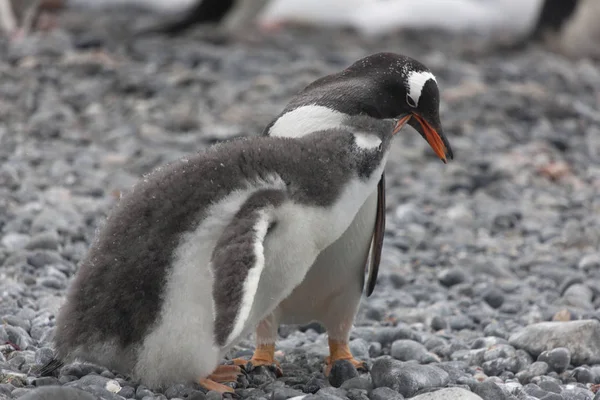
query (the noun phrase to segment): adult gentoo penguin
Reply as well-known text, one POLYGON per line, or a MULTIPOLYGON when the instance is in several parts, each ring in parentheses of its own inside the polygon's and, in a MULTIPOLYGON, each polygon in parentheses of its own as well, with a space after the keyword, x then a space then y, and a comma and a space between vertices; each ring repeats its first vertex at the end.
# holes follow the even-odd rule
MULTIPOLYGON (((45 373, 75 359, 97 363, 135 377, 151 388, 195 380, 211 390, 232 391, 220 383, 235 379, 240 367, 218 364, 232 346, 258 326, 259 346, 253 361, 260 362, 263 354, 272 361, 273 329, 280 310, 286 310, 286 302, 299 294, 307 279, 314 279, 315 261, 355 223, 355 218, 381 181, 392 138, 407 121, 417 127, 442 159, 453 156, 440 127, 437 108, 439 96, 433 75, 415 60, 393 54, 379 54, 363 59, 341 73, 319 79, 298 96, 286 113, 267 128, 273 137, 258 137, 222 143, 204 152, 159 168, 143 179, 116 205, 80 266, 57 320, 54 337, 57 359, 41 370, 45 373)), ((364 263, 367 250, 359 253, 352 249, 340 249, 363 257, 357 262, 349 258, 343 274, 356 277, 348 291, 360 291, 359 271, 348 269, 364 263)), ((318 297, 304 297, 305 301, 340 296, 336 288, 326 284, 311 288, 320 292, 318 297)), ((336 304, 328 302, 296 310, 308 310, 314 320, 314 310, 336 304)), ((332 347, 332 359, 341 358, 344 343, 332 347)), ((351 323, 354 307, 351 311, 340 323, 351 323)), ((369 243, 374 226, 370 225, 365 235, 369 243)), ((332 273, 340 273, 341 265, 332 265, 332 273)), ((340 326, 340 335, 350 326, 340 326)))
MULTIPOLYGON (((411 58, 390 53, 379 53, 360 60, 341 72, 324 77, 312 83, 292 99, 280 115, 265 128, 264 135, 274 137, 301 137, 320 131, 320 135, 326 135, 344 127, 344 121, 352 116, 365 115, 375 119, 402 117, 425 138, 442 161, 453 157, 451 147, 444 135, 439 117, 439 92, 435 76, 421 63, 411 58)), ((326 361, 326 375, 335 361, 342 359, 351 361, 356 367, 365 368, 364 363, 353 358, 348 345, 349 333, 355 317, 364 285, 367 297, 373 292, 376 281, 383 241, 385 213, 385 180, 382 172, 378 187, 373 187, 350 226, 338 240, 321 252, 309 270, 305 279, 256 329, 257 348, 249 363, 253 365, 273 365, 278 324, 302 324, 314 321, 322 322, 328 333, 330 355, 326 361), (370 258, 365 286, 364 272, 370 252, 370 258)), ((241 366, 247 360, 237 359, 236 363, 241 366)), ((379 145, 376 140, 371 146, 379 145)))

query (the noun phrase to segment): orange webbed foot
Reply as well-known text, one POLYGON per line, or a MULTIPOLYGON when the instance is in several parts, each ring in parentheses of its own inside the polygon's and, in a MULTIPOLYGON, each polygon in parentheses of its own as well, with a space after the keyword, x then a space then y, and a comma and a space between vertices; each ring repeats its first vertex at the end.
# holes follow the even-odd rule
POLYGON ((325 376, 329 376, 334 363, 339 360, 346 360, 350 362, 359 370, 364 371, 368 371, 368 367, 366 363, 362 361, 355 359, 351 353, 347 341, 340 341, 329 339, 330 356, 326 357, 325 362, 325 370, 324 372, 325 376))

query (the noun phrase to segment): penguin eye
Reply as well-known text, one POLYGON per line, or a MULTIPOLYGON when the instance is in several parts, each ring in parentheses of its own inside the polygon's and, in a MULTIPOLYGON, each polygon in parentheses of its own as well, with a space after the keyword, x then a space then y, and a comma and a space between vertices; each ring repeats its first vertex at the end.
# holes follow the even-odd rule
POLYGON ((406 101, 409 106, 415 108, 417 107, 417 105, 415 101, 413 99, 408 93, 406 96, 406 101))

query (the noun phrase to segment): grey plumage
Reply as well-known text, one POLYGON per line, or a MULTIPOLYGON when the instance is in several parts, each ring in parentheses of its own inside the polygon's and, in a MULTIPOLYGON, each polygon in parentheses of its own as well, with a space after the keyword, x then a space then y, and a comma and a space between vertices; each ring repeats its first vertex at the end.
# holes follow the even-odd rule
MULTIPOLYGON (((232 192, 242 189, 257 180, 269 180, 274 173, 286 184, 285 190, 262 191, 247 199, 237 215, 241 217, 225 229, 212 254, 212 263, 218 277, 214 282, 213 293, 229 293, 244 280, 244 270, 252 260, 247 254, 231 251, 237 240, 244 247, 244 236, 255 217, 256 210, 266 206, 276 207, 284 199, 309 206, 326 208, 334 203, 349 180, 360 176, 364 179, 381 164, 381 156, 389 147, 394 121, 357 116, 349 118, 352 129, 378 136, 382 142, 379 147, 369 151, 359 148, 351 130, 337 129, 325 134, 318 132, 298 140, 266 137, 231 141, 158 169, 146 176, 115 206, 82 263, 69 291, 66 303, 57 319, 55 341, 58 359, 69 361, 75 358, 102 363, 117 370, 129 372, 135 364, 139 345, 157 323, 165 293, 164 288, 175 250, 184 234, 193 230, 203 220, 208 206, 216 203, 232 192), (98 352, 104 346, 115 346, 114 352, 98 352)), ((216 295, 218 321, 214 332, 220 345, 231 331, 232 311, 239 307, 239 297, 216 295)))

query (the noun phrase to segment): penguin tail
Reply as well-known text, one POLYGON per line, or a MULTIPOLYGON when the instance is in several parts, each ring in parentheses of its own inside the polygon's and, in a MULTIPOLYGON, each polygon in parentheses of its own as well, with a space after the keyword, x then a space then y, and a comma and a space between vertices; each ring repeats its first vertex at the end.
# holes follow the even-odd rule
POLYGON ((50 376, 54 373, 53 372, 65 365, 62 361, 56 358, 53 358, 40 367, 37 372, 38 372, 39 376, 50 376))

